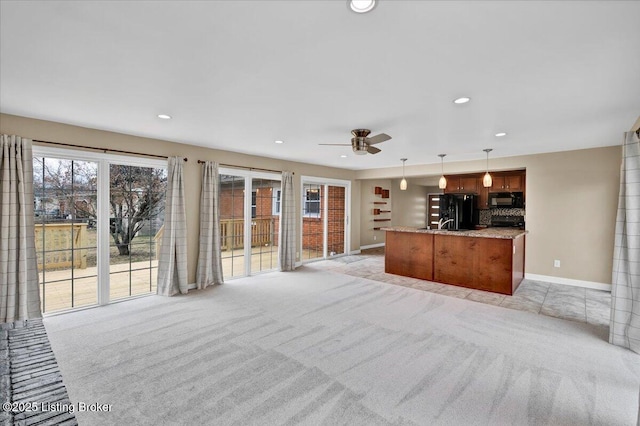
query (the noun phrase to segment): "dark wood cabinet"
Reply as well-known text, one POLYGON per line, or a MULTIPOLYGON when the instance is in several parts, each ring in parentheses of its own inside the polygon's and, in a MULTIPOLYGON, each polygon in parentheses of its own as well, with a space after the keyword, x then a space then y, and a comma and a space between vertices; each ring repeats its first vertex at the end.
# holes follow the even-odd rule
POLYGON ((433 278, 433 246, 434 234, 418 233, 394 232, 386 232, 385 249, 385 272, 393 274, 417 278, 431 281, 433 278))
POLYGON ((512 295, 524 277, 525 245, 525 236, 521 235, 514 238, 484 237, 459 235, 440 231, 409 232, 387 230, 385 252, 385 272, 453 285, 505 294, 512 295))
POLYGON ((475 175, 452 175, 447 177, 447 186, 444 193, 475 193, 477 190, 477 179, 475 175))
POLYGON ((451 235, 436 235, 434 239, 434 256, 433 281, 504 294, 512 295, 524 277, 524 237, 513 239, 485 238, 474 238, 451 235))
POLYGON ((483 178, 485 173, 479 173, 463 175, 446 175, 447 181, 447 186, 444 193, 476 193, 478 196, 478 202, 477 206, 480 210, 489 208, 489 192, 525 192, 525 184, 526 170, 517 170, 519 171, 495 172, 490 172, 493 182, 491 187, 485 188, 483 184, 483 178))
POLYGON ((509 192, 518 191, 522 191, 524 186, 523 181, 524 181, 524 177, 523 173, 511 173, 507 174, 497 173, 493 173, 492 176, 493 183, 491 188, 491 192, 497 192, 502 191, 509 192))

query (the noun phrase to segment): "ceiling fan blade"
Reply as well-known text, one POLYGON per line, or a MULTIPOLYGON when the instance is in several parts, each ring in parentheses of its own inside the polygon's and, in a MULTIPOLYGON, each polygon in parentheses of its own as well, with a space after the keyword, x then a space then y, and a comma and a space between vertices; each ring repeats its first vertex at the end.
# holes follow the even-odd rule
POLYGON ((371 137, 367 138, 367 142, 370 146, 371 145, 383 142, 392 139, 391 136, 388 135, 384 133, 382 133, 371 137))
POLYGON ((369 146, 367 149, 367 152, 370 154, 376 154, 380 152, 382 150, 376 147, 369 146))
POLYGON ((320 143, 317 145, 334 146, 352 146, 352 144, 330 144, 324 143, 320 143))

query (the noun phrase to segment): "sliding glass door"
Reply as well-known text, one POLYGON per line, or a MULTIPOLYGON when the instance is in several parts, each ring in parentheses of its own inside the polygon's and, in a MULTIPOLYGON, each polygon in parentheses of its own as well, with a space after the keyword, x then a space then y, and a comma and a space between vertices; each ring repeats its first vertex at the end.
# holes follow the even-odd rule
POLYGON ((167 172, 166 168, 143 167, 111 163, 109 167, 109 249, 109 296, 111 300, 149 293, 155 293, 157 280, 157 255, 163 231, 163 226, 167 172))
POLYGON ((241 176, 237 176, 228 174, 220 174, 220 221, 221 253, 224 279, 241 276, 245 276, 245 254, 244 249, 245 243, 244 239, 245 229, 245 178, 241 176))
POLYGON ((319 259, 346 254, 348 245, 348 209, 350 193, 350 182, 330 179, 302 177, 302 260, 306 261, 319 259))
POLYGON ((281 181, 262 178, 252 178, 252 208, 251 231, 251 273, 273 270, 277 267, 278 251, 277 244, 280 208, 281 181))
POLYGON ((43 312, 62 310, 97 304, 97 217, 95 207, 97 203, 97 162, 34 156, 34 213, 36 248, 38 263, 41 303, 43 312))
POLYGON ((281 182, 278 175, 229 169, 222 169, 220 175, 220 227, 223 271, 224 279, 244 276, 277 268, 277 243, 280 207, 281 182))
POLYGON ((108 303, 112 300, 155 292, 158 248, 163 230, 164 202, 166 186, 166 161, 151 160, 38 147, 34 147, 34 216, 42 311, 50 312, 108 303))

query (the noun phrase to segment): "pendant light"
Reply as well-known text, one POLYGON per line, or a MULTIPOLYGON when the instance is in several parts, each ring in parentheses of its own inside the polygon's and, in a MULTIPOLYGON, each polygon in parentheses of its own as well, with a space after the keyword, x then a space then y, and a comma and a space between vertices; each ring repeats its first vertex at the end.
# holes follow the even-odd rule
POLYGON ((403 163, 403 177, 400 183, 400 190, 407 190, 407 182, 405 178, 405 163, 407 160, 407 158, 402 158, 401 160, 403 163))
POLYGON ((493 150, 491 149, 485 149, 482 151, 486 152, 487 161, 486 172, 483 178, 483 186, 487 188, 491 187, 492 185, 492 178, 490 174, 489 173, 489 153, 493 150))
POLYGON ((442 172, 441 176, 439 180, 439 188, 442 189, 446 189, 447 185, 447 181, 444 175, 443 162, 444 157, 448 154, 440 154, 438 155, 441 159, 441 172, 442 172))

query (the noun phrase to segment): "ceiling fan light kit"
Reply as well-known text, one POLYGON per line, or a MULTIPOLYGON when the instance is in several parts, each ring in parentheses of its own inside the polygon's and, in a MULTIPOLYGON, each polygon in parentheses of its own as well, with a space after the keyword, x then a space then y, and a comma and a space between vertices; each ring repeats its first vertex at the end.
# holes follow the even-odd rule
POLYGON ((372 132, 368 129, 355 129, 351 131, 353 136, 351 139, 351 144, 326 144, 322 143, 318 145, 347 146, 351 145, 354 153, 358 155, 376 154, 382 151, 379 148, 371 146, 391 139, 391 136, 384 133, 379 134, 375 136, 369 137, 367 136, 372 132))

